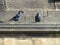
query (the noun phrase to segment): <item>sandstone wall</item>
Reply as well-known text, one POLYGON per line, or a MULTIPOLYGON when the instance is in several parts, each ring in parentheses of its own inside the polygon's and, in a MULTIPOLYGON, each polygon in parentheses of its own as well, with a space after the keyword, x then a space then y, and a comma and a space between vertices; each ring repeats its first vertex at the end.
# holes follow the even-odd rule
MULTIPOLYGON (((38 37, 40 36, 36 37, 30 36, 30 37, 25 35, 25 37, 23 34, 19 36, 18 36, 16 33, 14 37, 12 33, 12 35, 10 34, 8 34, 4 35, 3 33, 4 36, 2 36, 1 37, 2 33, 0 36, 0 45, 60 45, 60 38, 58 37, 53 37, 52 38, 53 34, 50 34, 47 38, 46 36, 42 36, 38 37), (10 36, 7 36, 8 35, 10 36), (49 36, 50 36, 50 37, 49 38, 49 36)), ((57 35, 59 35, 58 33, 57 35)), ((40 33, 40 35, 41 35, 41 34, 40 33)))
POLYGON ((55 12, 52 12, 53 10, 50 11, 46 9, 53 9, 54 7, 53 4, 52 5, 49 3, 49 0, 0 0, 1 4, 4 4, 2 6, 0 6, 1 8, 0 9, 5 9, 5 11, 2 10, 2 11, 0 11, 0 21, 6 22, 5 23, 9 23, 9 19, 10 19, 15 16, 19 10, 23 10, 24 11, 24 15, 21 20, 19 20, 18 22, 13 22, 13 23, 19 23, 20 24, 20 23, 32 23, 35 22, 35 19, 34 19, 37 12, 39 12, 41 15, 42 18, 41 18, 41 22, 40 23, 46 23, 46 22, 49 23, 50 22, 50 23, 54 23, 55 22, 56 23, 58 19, 57 18, 55 15, 58 15, 59 18, 58 12, 60 12, 60 11, 57 12, 57 14, 55 14, 55 12), (1 7, 3 7, 6 6, 6 9, 1 7), (56 20, 54 20, 55 18, 56 20), (6 18, 6 17, 8 17, 6 18), (53 17, 53 19, 52 18, 53 17), (54 14, 53 14, 54 13, 54 14))
POLYGON ((6 0, 7 6, 7 8, 19 9, 24 8, 43 8, 41 9, 45 8, 48 9, 46 8, 51 8, 52 7, 53 8, 55 6, 51 5, 53 6, 49 5, 49 4, 48 0, 6 0))

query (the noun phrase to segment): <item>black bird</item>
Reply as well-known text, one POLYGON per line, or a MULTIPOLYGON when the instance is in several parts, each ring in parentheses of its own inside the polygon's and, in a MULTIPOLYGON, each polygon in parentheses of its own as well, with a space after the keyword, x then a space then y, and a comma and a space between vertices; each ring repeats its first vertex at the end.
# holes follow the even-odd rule
POLYGON ((18 18, 22 18, 21 17, 24 12, 23 11, 19 11, 16 15, 17 16, 15 16, 11 19, 9 20, 12 21, 10 20, 17 21, 20 19, 18 18))
POLYGON ((35 17, 35 22, 40 22, 41 21, 41 17, 38 12, 35 17))

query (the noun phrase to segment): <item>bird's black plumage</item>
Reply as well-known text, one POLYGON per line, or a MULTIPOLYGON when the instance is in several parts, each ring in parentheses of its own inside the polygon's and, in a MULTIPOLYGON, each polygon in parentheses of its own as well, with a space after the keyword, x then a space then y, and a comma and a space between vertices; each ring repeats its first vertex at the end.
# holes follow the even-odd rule
POLYGON ((35 22, 40 22, 41 20, 41 16, 40 18, 39 13, 37 13, 37 15, 35 17, 35 22))
POLYGON ((22 15, 19 13, 25 13, 23 11, 19 11, 16 15, 17 16, 15 16, 11 19, 9 20, 18 21, 19 19, 22 15))
POLYGON ((18 21, 20 16, 16 15, 17 16, 15 16, 10 20, 18 21))

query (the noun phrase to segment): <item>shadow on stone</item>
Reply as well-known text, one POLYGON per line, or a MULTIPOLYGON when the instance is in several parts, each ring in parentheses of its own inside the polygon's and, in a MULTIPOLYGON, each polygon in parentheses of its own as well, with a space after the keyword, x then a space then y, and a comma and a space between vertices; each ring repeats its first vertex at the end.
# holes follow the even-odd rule
POLYGON ((56 1, 54 0, 48 0, 48 3, 54 3, 56 1))
POLYGON ((2 21, 0 21, 0 23, 5 23, 2 21))

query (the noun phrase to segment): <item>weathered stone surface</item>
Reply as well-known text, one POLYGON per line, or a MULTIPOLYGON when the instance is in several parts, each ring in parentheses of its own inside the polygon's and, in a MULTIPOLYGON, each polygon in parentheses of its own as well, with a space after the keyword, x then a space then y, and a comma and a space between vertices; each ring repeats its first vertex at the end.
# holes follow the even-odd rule
POLYGON ((48 15, 47 20, 48 18, 47 22, 49 19, 49 22, 53 22, 58 23, 60 22, 60 11, 48 11, 48 15))
MULTIPOLYGON (((30 36, 31 37, 24 35, 12 34, 6 34, 8 35, 0 34, 0 45, 60 45, 60 36, 59 36, 60 34, 58 34, 52 35, 54 34, 47 35, 45 34, 46 35, 42 35, 39 37, 40 36, 36 37, 30 36), (56 37, 53 36, 57 35, 56 36, 56 37), (57 37, 58 35, 59 37, 57 37), (15 35, 15 36, 14 37, 14 35, 15 35), (46 38, 46 36, 47 36, 47 37, 46 38), (49 38, 49 36, 50 36, 50 37, 49 38)), ((36 34, 36 36, 37 36, 37 35, 36 34)))
POLYGON ((4 45, 14 45, 15 41, 14 43, 14 38, 4 38, 4 45))
POLYGON ((32 41, 28 39, 23 40, 19 39, 18 38, 15 42, 15 45, 32 45, 32 41))
POLYGON ((3 45, 3 40, 4 42, 3 38, 0 38, 0 45, 3 45))
POLYGON ((29 45, 27 44, 32 45, 60 45, 60 44, 59 41, 60 43, 60 38, 34 38, 30 39, 32 38, 28 39, 21 39, 17 38, 19 39, 13 38, 6 38, 4 42, 4 45, 10 45, 8 44, 15 45, 29 45))
MULTIPOLYGON (((6 0, 7 6, 7 8, 13 8, 17 9, 24 8, 47 8, 45 9, 50 8, 52 7, 49 5, 49 4, 48 0, 41 0, 43 1, 39 0, 6 0), (43 4, 43 2, 44 2, 44 3, 43 4)), ((53 7, 55 6, 51 6, 53 7)))

